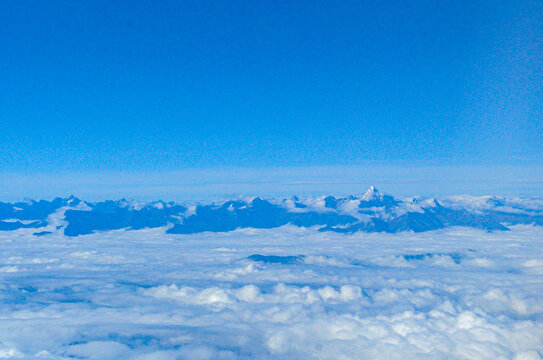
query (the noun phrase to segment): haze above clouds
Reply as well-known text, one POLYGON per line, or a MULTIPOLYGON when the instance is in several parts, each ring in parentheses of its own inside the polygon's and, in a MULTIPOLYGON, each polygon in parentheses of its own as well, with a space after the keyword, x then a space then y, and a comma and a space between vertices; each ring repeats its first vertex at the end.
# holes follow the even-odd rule
POLYGON ((46 199, 73 194, 80 198, 91 201, 126 198, 138 200, 210 201, 231 199, 240 196, 282 197, 331 195, 344 196, 360 194, 371 185, 398 196, 445 196, 462 194, 479 195, 538 196, 543 192, 543 167, 539 165, 448 165, 423 162, 406 162, 402 163, 372 163, 356 166, 333 166, 254 168, 204 168, 153 172, 141 171, 88 171, 3 173, 0 191, 0 201, 20 201, 26 198, 46 199))

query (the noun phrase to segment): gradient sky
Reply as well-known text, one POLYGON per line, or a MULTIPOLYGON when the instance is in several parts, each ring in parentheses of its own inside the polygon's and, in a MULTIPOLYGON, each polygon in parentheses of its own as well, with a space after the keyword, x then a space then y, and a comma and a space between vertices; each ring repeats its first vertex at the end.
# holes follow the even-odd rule
POLYGON ((542 81, 543 2, 535 1, 200 1, 4 1, 0 3, 0 167, 6 172, 111 170, 130 171, 230 166, 306 166, 362 164, 366 161, 420 161, 460 164, 534 163, 543 158, 542 81))

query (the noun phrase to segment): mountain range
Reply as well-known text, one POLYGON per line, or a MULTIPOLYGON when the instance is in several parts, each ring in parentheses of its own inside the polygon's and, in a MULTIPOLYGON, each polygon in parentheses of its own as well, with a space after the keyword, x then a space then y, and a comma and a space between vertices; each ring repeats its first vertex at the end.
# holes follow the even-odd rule
POLYGON ((415 197, 399 199, 379 191, 372 186, 363 194, 346 197, 323 196, 301 199, 294 197, 287 199, 264 199, 260 198, 240 199, 214 203, 184 204, 163 201, 147 202, 128 201, 124 199, 115 201, 87 202, 72 196, 48 201, 44 200, 9 203, 0 202, 0 231, 8 231, 26 228, 36 229, 34 235, 39 236, 62 232, 67 236, 76 236, 117 229, 136 229, 164 227, 168 234, 190 234, 204 232, 224 232, 242 228, 274 228, 289 224, 302 227, 315 227, 319 230, 343 233, 366 232, 381 232, 394 233, 402 231, 422 232, 457 226, 463 226, 491 231, 506 231, 510 225, 523 224, 543 225, 543 200, 538 198, 512 198, 493 196, 457 196, 442 198, 425 198, 415 197))

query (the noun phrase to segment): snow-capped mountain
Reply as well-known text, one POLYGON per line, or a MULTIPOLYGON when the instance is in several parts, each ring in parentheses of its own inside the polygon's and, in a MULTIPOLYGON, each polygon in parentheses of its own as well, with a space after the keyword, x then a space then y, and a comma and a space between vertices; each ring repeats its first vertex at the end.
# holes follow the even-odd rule
POLYGON ((116 201, 109 200, 95 203, 82 201, 74 197, 13 203, 0 203, 0 230, 14 230, 22 228, 36 228, 36 235, 46 235, 55 231, 63 231, 66 236, 75 236, 116 229, 136 229, 166 227, 166 232, 172 234, 188 234, 208 231, 215 232, 224 232, 242 228, 274 228, 289 224, 302 227, 318 227, 320 231, 330 231, 343 233, 366 232, 393 232, 408 231, 421 232, 455 226, 463 226, 488 230, 508 230, 508 225, 525 224, 543 225, 543 199, 508 198, 491 196, 482 197, 464 196, 422 199, 418 197, 403 199, 397 199, 372 187, 361 195, 338 198, 331 196, 313 197, 302 199, 296 197, 281 200, 257 198, 196 205, 192 206, 170 202, 135 202, 124 199, 116 201))

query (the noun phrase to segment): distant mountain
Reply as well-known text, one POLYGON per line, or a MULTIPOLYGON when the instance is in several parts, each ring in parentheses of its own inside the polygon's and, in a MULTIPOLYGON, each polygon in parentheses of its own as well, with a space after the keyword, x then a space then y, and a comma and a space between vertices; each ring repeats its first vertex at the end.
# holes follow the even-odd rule
POLYGON ((58 198, 51 201, 29 201, 14 203, 0 203, 0 231, 9 231, 25 228, 36 228, 35 236, 43 236, 62 231, 68 236, 76 236, 117 229, 136 229, 166 227, 169 234, 190 234, 208 231, 213 232, 224 232, 242 228, 274 228, 289 224, 302 227, 316 227, 321 231, 329 231, 342 233, 367 232, 384 232, 393 233, 403 231, 421 232, 456 226, 463 226, 491 231, 498 230, 508 230, 508 226, 518 224, 543 225, 543 199, 459 196, 438 199, 423 199, 419 198, 397 199, 390 195, 382 193, 372 186, 361 195, 338 198, 331 196, 269 200, 258 198, 195 205, 191 206, 169 202, 137 202, 125 200, 96 202, 84 202, 72 196, 66 199, 58 198))

